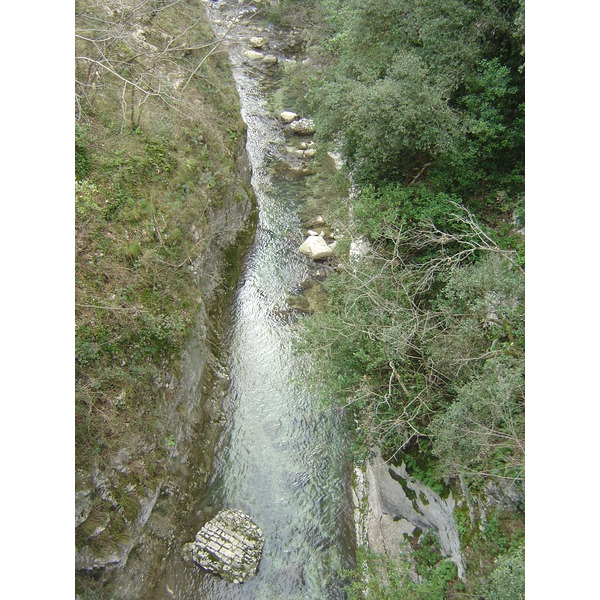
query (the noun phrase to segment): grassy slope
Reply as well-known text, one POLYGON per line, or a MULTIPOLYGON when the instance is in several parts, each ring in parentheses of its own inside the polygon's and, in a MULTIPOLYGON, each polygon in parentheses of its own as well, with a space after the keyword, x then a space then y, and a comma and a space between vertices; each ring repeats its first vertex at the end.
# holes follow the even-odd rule
MULTIPOLYGON (((76 544, 100 557, 110 554, 127 537, 140 509, 139 498, 148 494, 165 475, 166 456, 173 441, 156 411, 160 395, 173 393, 163 386, 173 369, 201 302, 195 271, 212 239, 221 234, 209 218, 224 202, 247 201, 247 190, 236 174, 235 157, 245 130, 226 56, 218 51, 212 54, 182 93, 182 83, 211 48, 185 49, 210 44, 213 35, 204 18, 203 4, 194 0, 164 8, 168 2, 153 2, 148 10, 133 10, 134 3, 111 6, 108 2, 78 2, 76 28, 79 35, 100 39, 117 30, 120 36, 102 47, 115 70, 134 80, 142 72, 160 76, 163 99, 150 96, 145 101, 139 90, 131 95, 132 88, 103 68, 90 69, 90 61, 77 61, 78 101, 76 116, 76 475, 77 491, 90 490, 92 472, 110 474, 111 488, 101 492, 93 489, 87 507, 88 518, 76 529, 76 544), (117 474, 112 465, 119 450, 128 454, 127 474, 117 474), (173 38, 182 49, 161 55, 162 51, 173 38)), ((97 47, 79 38, 76 45, 76 55, 98 59, 97 47)), ((156 81, 147 76, 139 84, 149 89, 156 81)))

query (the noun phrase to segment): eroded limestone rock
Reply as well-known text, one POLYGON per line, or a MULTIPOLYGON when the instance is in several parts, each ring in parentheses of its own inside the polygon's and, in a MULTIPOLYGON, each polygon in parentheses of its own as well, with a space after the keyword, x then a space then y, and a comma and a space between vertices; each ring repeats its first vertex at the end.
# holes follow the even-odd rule
POLYGON ((264 543, 264 538, 260 529, 248 515, 239 510, 229 509, 221 512, 199 530, 190 549, 193 560, 205 569, 233 583, 241 583, 256 574, 260 560, 264 543))
POLYGON ((319 260, 333 256, 333 250, 326 242, 322 236, 310 235, 300 247, 299 251, 303 254, 314 260, 319 260))
POLYGON ((375 552, 387 554, 394 559, 398 556, 397 550, 406 533, 410 536, 415 527, 425 531, 434 531, 439 539, 442 555, 450 558, 457 568, 459 579, 464 580, 465 572, 464 556, 461 549, 460 538, 454 518, 455 502, 451 492, 445 500, 430 488, 410 476, 407 472, 404 463, 397 467, 386 463, 378 451, 376 457, 367 463, 366 476, 369 509, 366 521, 366 531, 369 547, 375 552))

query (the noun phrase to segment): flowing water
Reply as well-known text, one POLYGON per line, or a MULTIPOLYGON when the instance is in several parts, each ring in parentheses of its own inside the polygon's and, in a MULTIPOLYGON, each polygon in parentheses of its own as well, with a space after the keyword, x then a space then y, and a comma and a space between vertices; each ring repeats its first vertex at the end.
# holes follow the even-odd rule
MULTIPOLYGON (((299 357, 292 344, 295 333, 293 320, 284 317, 287 294, 297 294, 315 267, 297 251, 302 239, 298 194, 303 184, 282 176, 272 167, 299 160, 286 151, 282 125, 267 107, 267 94, 274 93, 278 67, 269 69, 244 58, 249 31, 245 25, 230 30, 227 47, 240 97, 243 118, 248 127, 247 148, 253 171, 252 183, 259 203, 259 221, 255 241, 248 254, 234 304, 228 340, 230 385, 225 404, 229 425, 216 464, 214 479, 203 509, 212 516, 221 508, 238 508, 249 514, 261 528, 266 538, 258 575, 242 585, 229 584, 214 576, 194 573, 202 569, 189 565, 168 569, 167 589, 176 598, 239 599, 332 599, 344 597, 340 571, 351 566, 353 558, 354 528, 350 497, 350 468, 340 415, 332 408, 323 406, 307 383, 311 373, 310 359, 299 357)), ((217 33, 224 32, 235 9, 234 1, 224 10, 212 9, 217 33)))

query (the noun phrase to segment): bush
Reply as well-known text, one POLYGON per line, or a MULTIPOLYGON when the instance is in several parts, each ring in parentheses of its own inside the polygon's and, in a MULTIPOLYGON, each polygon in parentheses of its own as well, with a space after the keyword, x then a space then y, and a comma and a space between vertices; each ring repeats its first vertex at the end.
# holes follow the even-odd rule
POLYGON ((496 562, 496 567, 490 576, 490 585, 489 600, 523 600, 525 597, 525 554, 523 548, 519 548, 499 557, 496 562))
POLYGON ((90 166, 88 154, 86 146, 88 130, 76 122, 75 128, 75 175, 77 181, 81 181, 87 178, 90 172, 90 166))
POLYGON ((415 227, 429 221, 441 230, 446 231, 458 230, 457 224, 450 216, 455 209, 456 199, 444 193, 436 193, 429 190, 423 185, 410 187, 399 184, 388 184, 378 188, 372 185, 367 185, 363 187, 355 203, 355 215, 362 233, 367 234, 372 240, 382 236, 388 227, 415 227))
POLYGON ((346 587, 346 591, 350 600, 360 600, 366 597, 371 597, 380 600, 395 600, 399 598, 406 600, 443 600, 448 597, 448 592, 452 583, 457 577, 456 566, 448 559, 439 560, 427 568, 420 571, 422 577, 420 582, 414 582, 411 577, 411 562, 406 556, 396 560, 386 559, 383 555, 379 555, 360 548, 357 554, 357 568, 346 574, 350 581, 346 587))

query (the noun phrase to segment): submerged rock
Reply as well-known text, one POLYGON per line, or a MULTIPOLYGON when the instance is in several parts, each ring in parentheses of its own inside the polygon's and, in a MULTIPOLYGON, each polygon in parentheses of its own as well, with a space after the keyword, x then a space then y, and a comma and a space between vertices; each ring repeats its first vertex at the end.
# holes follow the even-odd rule
POLYGON ((289 181, 295 181, 303 177, 307 174, 304 168, 300 166, 295 166, 291 164, 282 162, 277 164, 272 168, 272 172, 277 176, 289 181))
POLYGON ((260 560, 264 543, 264 538, 260 529, 248 515, 239 510, 229 509, 221 512, 198 531, 194 541, 185 549, 192 554, 193 561, 205 569, 233 583, 241 583, 256 574, 260 560))
POLYGON ((318 260, 327 258, 333 255, 333 250, 327 244, 323 237, 319 235, 320 236, 310 235, 300 247, 299 251, 303 254, 314 260, 318 260))
POLYGON ((311 312, 326 312, 329 307, 329 296, 323 285, 314 279, 309 279, 302 284, 304 291, 304 297, 308 300, 311 312))
POLYGON ((301 296, 293 295, 289 294, 286 301, 289 309, 304 313, 308 313, 312 312, 311 310, 310 303, 308 299, 301 296))
POLYGON ((326 312, 329 305, 329 296, 323 285, 314 279, 307 279, 301 285, 303 291, 303 295, 293 295, 291 294, 287 296, 287 305, 289 309, 297 312, 311 314, 317 312, 326 312))

